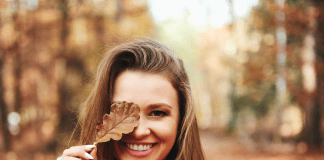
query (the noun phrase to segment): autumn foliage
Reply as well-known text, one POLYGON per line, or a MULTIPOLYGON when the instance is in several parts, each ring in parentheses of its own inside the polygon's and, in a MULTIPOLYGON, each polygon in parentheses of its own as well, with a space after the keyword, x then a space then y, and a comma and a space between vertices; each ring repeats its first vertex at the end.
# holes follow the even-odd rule
POLYGON ((91 80, 96 70, 97 65, 105 51, 111 47, 133 36, 151 36, 154 30, 153 23, 149 14, 146 2, 138 0, 125 0, 121 1, 113 0, 106 1, 102 0, 96 1, 73 1, 68 0, 54 1, 45 0, 32 3, 25 1, 0 1, 0 43, 1 81, 0 86, 2 95, 0 128, 0 156, 12 159, 53 159, 58 156, 56 152, 61 152, 69 142, 71 133, 74 128, 77 117, 77 108, 82 102, 89 91, 87 85, 91 80), (9 113, 18 113, 20 120, 18 125, 13 125, 7 122, 9 113))

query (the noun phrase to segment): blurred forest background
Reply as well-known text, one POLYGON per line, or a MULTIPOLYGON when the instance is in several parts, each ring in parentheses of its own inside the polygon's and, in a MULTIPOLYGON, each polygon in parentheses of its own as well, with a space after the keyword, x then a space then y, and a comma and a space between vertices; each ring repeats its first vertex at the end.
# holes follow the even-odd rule
POLYGON ((115 45, 136 37, 149 37, 165 43, 175 50, 183 60, 189 76, 197 105, 196 109, 203 146, 207 159, 323 159, 324 141, 324 2, 320 0, 183 0, 176 1, 137 0, 0 0, 0 160, 54 160, 69 146, 71 134, 77 121, 78 108, 90 91, 91 85, 97 66, 105 52, 115 45))

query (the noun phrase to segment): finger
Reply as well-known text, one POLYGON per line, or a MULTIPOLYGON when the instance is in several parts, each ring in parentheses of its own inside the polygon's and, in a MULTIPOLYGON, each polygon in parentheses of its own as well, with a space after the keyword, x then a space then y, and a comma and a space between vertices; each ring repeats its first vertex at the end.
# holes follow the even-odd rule
POLYGON ((65 156, 60 158, 62 159, 60 160, 81 160, 81 158, 70 157, 65 156))
POLYGON ((92 151, 96 146, 94 145, 85 145, 84 147, 86 152, 92 151))
POLYGON ((87 159, 93 159, 95 158, 91 155, 89 153, 85 152, 85 155, 87 159))
MULTIPOLYGON (((90 154, 86 152, 86 147, 84 146, 74 146, 76 147, 72 147, 68 149, 64 150, 63 155, 62 157, 66 156, 71 157, 75 157, 87 159, 93 159, 93 158, 90 154)), ((89 148, 88 149, 89 151, 89 148)))
POLYGON ((90 154, 94 159, 95 160, 99 159, 97 157, 97 147, 96 147, 94 148, 93 148, 91 152, 90 153, 90 154))

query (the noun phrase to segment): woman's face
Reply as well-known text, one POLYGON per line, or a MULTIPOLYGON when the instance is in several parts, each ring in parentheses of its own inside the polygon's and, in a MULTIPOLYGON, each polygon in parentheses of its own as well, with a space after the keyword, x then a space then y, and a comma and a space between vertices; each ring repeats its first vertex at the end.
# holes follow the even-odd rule
POLYGON ((135 128, 133 132, 123 136, 120 141, 114 141, 113 144, 115 149, 114 156, 119 160, 135 160, 139 159, 144 160, 152 160, 165 159, 168 154, 171 150, 175 142, 179 119, 179 109, 177 92, 173 87, 169 80, 164 76, 158 74, 154 74, 132 71, 123 71, 117 78, 114 85, 113 101, 123 101, 132 102, 139 105, 140 109, 140 115, 139 126, 135 128))

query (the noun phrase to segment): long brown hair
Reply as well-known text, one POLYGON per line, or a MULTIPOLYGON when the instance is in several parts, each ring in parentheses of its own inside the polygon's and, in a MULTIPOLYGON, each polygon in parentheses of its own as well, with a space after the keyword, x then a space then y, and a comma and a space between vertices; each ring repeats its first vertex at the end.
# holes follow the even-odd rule
MULTIPOLYGON (((99 66, 92 90, 89 96, 82 106, 83 107, 79 119, 79 126, 81 130, 80 139, 80 144, 90 144, 95 141, 96 127, 97 123, 101 123, 103 115, 110 112, 110 108, 113 90, 113 85, 116 78, 120 73, 126 70, 132 70, 150 73, 156 73, 166 75, 169 79, 173 86, 178 91, 180 117, 176 141, 172 149, 166 159, 177 160, 205 160, 201 146, 195 113, 194 104, 189 83, 188 77, 183 66, 182 61, 174 56, 174 52, 158 42, 148 39, 141 39, 143 40, 122 44, 117 46, 108 52, 106 57, 102 61, 99 66)), ((99 159, 108 160, 113 160, 111 144, 109 142, 98 144, 98 150, 97 154, 99 159)))

